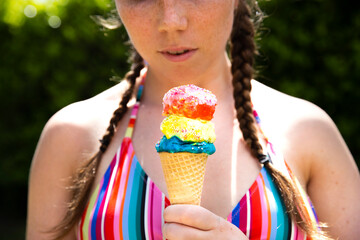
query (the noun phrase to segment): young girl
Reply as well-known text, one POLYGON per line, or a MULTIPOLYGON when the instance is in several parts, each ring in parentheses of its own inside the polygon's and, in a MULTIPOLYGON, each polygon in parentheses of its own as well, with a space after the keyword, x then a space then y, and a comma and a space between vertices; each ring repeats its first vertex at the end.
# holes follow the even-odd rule
POLYGON ((254 26, 249 5, 243 0, 116 0, 117 11, 135 49, 132 67, 126 76, 126 80, 90 99, 69 105, 54 115, 45 126, 34 156, 30 174, 27 231, 27 239, 272 239, 286 239, 325 238, 356 239, 360 234, 358 224, 360 220, 360 179, 357 167, 347 147, 331 119, 320 109, 308 102, 285 95, 252 79, 255 49, 254 38, 254 26), (210 90, 217 96, 218 104, 213 120, 216 131, 216 153, 210 156, 207 163, 201 206, 185 205, 170 205, 159 158, 154 146, 162 136, 159 127, 162 120, 162 97, 170 88, 191 83, 210 90), (326 234, 320 229, 320 223, 327 223, 326 234), (230 53, 225 52, 229 43, 230 53))

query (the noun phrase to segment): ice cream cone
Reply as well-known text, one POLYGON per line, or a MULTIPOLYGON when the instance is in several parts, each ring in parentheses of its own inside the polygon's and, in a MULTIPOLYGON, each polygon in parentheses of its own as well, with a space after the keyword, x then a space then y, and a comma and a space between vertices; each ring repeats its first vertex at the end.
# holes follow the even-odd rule
POLYGON ((161 152, 159 153, 164 174, 168 192, 171 204, 189 204, 200 205, 206 162, 209 154, 203 153, 177 152, 178 153, 161 152))

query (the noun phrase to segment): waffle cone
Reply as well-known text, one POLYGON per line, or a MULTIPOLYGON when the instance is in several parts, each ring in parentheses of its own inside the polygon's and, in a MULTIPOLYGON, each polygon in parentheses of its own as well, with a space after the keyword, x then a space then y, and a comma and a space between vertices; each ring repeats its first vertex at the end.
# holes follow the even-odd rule
POLYGON ((202 190, 205 171, 205 167, 208 156, 206 153, 200 153, 200 154, 185 152, 172 153, 164 152, 159 153, 167 187, 168 192, 171 204, 189 204, 200 205, 201 196, 202 190))

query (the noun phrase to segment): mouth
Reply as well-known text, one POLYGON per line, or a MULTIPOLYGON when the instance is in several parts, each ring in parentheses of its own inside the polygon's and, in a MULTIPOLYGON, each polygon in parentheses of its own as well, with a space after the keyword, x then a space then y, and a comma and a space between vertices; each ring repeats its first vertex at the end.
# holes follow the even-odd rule
POLYGON ((172 55, 177 55, 178 56, 189 52, 191 50, 189 49, 183 49, 185 50, 175 51, 166 51, 165 53, 172 55))
POLYGON ((159 51, 166 59, 171 61, 174 62, 180 62, 185 61, 192 57, 196 52, 199 49, 191 48, 179 47, 181 48, 173 48, 165 49, 161 51, 159 51))

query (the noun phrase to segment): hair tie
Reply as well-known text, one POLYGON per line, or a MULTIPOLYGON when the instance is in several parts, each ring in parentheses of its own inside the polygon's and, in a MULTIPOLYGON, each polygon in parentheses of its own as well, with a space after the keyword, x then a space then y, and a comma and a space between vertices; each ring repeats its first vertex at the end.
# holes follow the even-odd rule
POLYGON ((271 159, 269 155, 270 154, 261 154, 259 158, 259 162, 262 164, 268 163, 272 163, 271 159))

